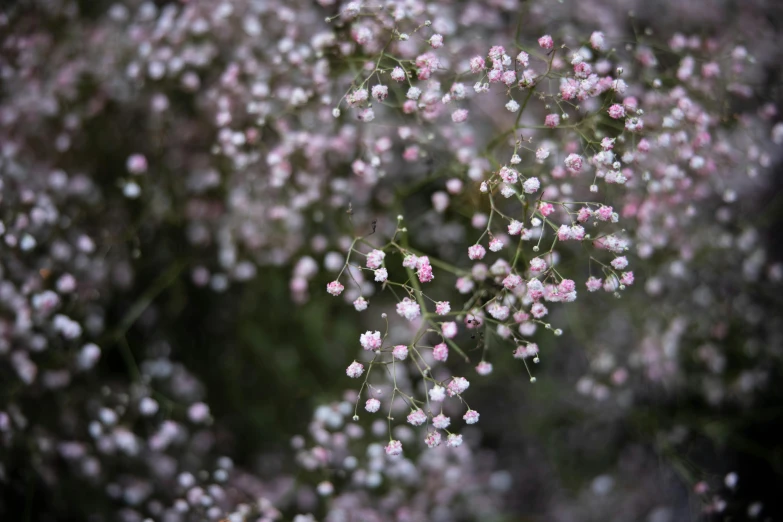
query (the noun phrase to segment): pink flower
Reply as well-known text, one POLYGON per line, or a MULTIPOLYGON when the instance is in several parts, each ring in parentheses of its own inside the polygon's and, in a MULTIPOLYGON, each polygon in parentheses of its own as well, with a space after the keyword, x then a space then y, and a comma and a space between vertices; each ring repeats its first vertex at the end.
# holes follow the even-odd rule
POLYGON ((374 280, 377 282, 384 282, 386 281, 388 277, 388 273, 386 268, 381 268, 374 271, 374 280))
POLYGON ((483 361, 482 361, 476 366, 476 370, 479 375, 485 376, 491 374, 493 370, 493 364, 483 361))
POLYGON ((597 32, 593 32, 590 38, 590 43, 593 49, 598 50, 603 50, 604 46, 604 33, 599 31, 595 31, 597 32))
POLYGON ((126 167, 129 173, 136 175, 141 174, 147 171, 148 165, 147 160, 145 156, 140 154, 133 154, 127 158, 126 167))
POLYGON ((511 290, 517 287, 522 283, 522 277, 516 274, 511 274, 505 277, 503 281, 503 286, 507 289, 511 290))
POLYGON ((440 343, 435 345, 433 351, 433 357, 438 361, 445 362, 448 357, 448 346, 444 343, 440 343))
POLYGON ((462 435, 452 433, 448 435, 447 442, 447 446, 453 448, 459 447, 462 443, 463 439, 462 435))
POLYGON ((450 304, 448 301, 441 301, 436 303, 436 314, 441 315, 445 315, 449 313, 451 309, 450 304))
POLYGON ((581 156, 573 153, 568 155, 565 160, 565 164, 568 169, 574 172, 578 172, 581 171, 582 167, 583 160, 581 156))
POLYGON ((540 187, 540 182, 537 177, 531 177, 526 180, 523 184, 523 188, 524 192, 528 194, 532 194, 536 192, 540 187))
POLYGON ((516 60, 517 62, 524 67, 528 67, 529 63, 529 57, 528 53, 522 51, 517 55, 516 60))
POLYGON ((477 73, 483 70, 485 66, 485 62, 483 58, 479 56, 470 59, 470 67, 472 73, 477 73))
POLYGON ((539 206, 539 210, 540 214, 544 217, 547 217, 553 213, 554 213, 554 206, 550 203, 541 203, 539 206))
POLYGON ((364 370, 364 366, 360 363, 355 361, 349 365, 346 370, 347 375, 352 378, 358 378, 363 374, 364 370))
POLYGON ((513 355, 516 359, 524 359, 530 357, 534 357, 538 354, 539 350, 537 343, 528 343, 530 344, 518 346, 513 355))
POLYGON ((549 35, 544 35, 538 39, 538 43, 542 49, 550 50, 553 49, 554 43, 552 37, 549 35))
POLYGON ((421 315, 421 310, 419 304, 407 297, 397 304, 396 309, 398 315, 405 318, 410 321, 413 321, 421 315))
POLYGON ((437 402, 441 402, 445 400, 446 390, 442 387, 437 385, 429 390, 429 396, 431 401, 437 402))
POLYGON ((503 247, 504 246, 502 241, 498 238, 494 238, 490 241, 489 245, 489 249, 494 252, 496 252, 500 251, 503 247))
POLYGON ((367 256, 366 261, 366 266, 371 269, 376 269, 380 268, 382 264, 385 257, 385 253, 383 251, 375 249, 370 252, 367 256))
POLYGON ((356 310, 360 312, 366 310, 369 304, 367 300, 362 296, 358 297, 353 303, 354 306, 356 310))
POLYGON ((371 398, 366 401, 365 407, 366 411, 373 413, 378 411, 380 407, 381 404, 379 400, 374 398, 371 398))
POLYGON ((470 385, 469 381, 463 377, 454 377, 447 387, 447 391, 448 395, 452 397, 458 395, 462 393, 468 389, 470 385))
POLYGON ((391 78, 396 81, 401 82, 405 80, 406 79, 406 75, 404 71, 401 67, 396 67, 392 70, 391 74, 391 78))
POLYGON ((405 360, 408 355, 408 350, 407 346, 403 345, 397 345, 393 348, 392 353, 393 357, 399 360, 405 360))
POLYGON ((530 268, 531 272, 536 273, 543 273, 547 268, 547 264, 545 260, 539 257, 530 260, 530 268))
POLYGON ((425 412, 421 409, 417 409, 408 415, 407 418, 407 422, 415 426, 419 426, 423 424, 427 421, 427 416, 425 412))
POLYGON ((586 286, 588 290, 588 291, 593 292, 598 290, 601 288, 602 284, 601 280, 591 276, 586 282, 586 286))
POLYGON ((338 281, 332 281, 327 286, 327 292, 334 296, 338 296, 344 291, 344 286, 338 281))
POLYGON ((614 119, 620 119, 625 117, 625 109, 622 105, 618 104, 614 104, 609 107, 608 112, 610 117, 614 119))
POLYGON ((555 114, 550 114, 545 117, 545 126, 552 128, 557 127, 560 123, 560 119, 559 115, 555 114))
POLYGON ((417 268, 418 264, 418 257, 412 254, 409 254, 404 258, 403 263, 403 267, 411 269, 413 269, 417 268))
POLYGON ((620 281, 621 284, 631 286, 634 282, 634 276, 633 272, 623 272, 621 276, 620 281))
POLYGON ((432 48, 437 49, 443 46, 443 36, 439 34, 436 34, 431 37, 429 42, 432 47, 432 48))
POLYGON ((366 350, 375 350, 379 349, 382 345, 381 332, 377 331, 372 332, 368 331, 360 335, 360 343, 362 347, 366 350))
POLYGON ((446 322, 442 324, 441 328, 443 336, 448 339, 452 339, 456 336, 458 329, 456 322, 446 322))
POLYGON ((417 273, 420 283, 431 282, 434 278, 432 266, 429 263, 427 256, 420 258, 420 263, 417 263, 418 269, 417 273))
POLYGON ((608 221, 612 219, 613 212, 613 208, 609 206, 601 206, 595 213, 596 219, 603 221, 608 221))
POLYGON ((453 112, 451 118, 454 123, 462 123, 466 121, 468 116, 468 109, 458 109, 453 112))
POLYGON ((441 413, 433 418, 433 426, 438 429, 447 429, 450 424, 450 418, 441 413))
POLYGON ((534 303, 531 309, 531 313, 535 318, 539 319, 547 315, 548 311, 546 307, 542 303, 538 302, 534 303))
POLYGON ((441 443, 441 436, 440 432, 436 431, 430 431, 425 438, 425 443, 429 448, 433 448, 437 446, 441 443))
POLYGON ((372 95, 378 102, 382 102, 387 98, 388 94, 388 87, 380 84, 373 86, 372 91, 372 95))
POLYGON ((508 233, 513 236, 513 235, 517 235, 521 234, 522 230, 524 229, 524 225, 520 222, 515 220, 512 220, 510 224, 508 226, 508 233))
POLYGON ((466 422, 468 424, 474 424, 478 422, 479 418, 479 413, 474 410, 469 410, 464 414, 463 418, 466 422))
POLYGON ((395 457, 401 455, 403 451, 402 447, 402 443, 398 440, 391 440, 389 444, 385 448, 386 453, 388 456, 395 457))
POLYGON ((468 253, 470 260, 480 260, 484 258, 486 254, 485 248, 481 245, 476 244, 468 248, 468 253))
POLYGON ((621 256, 614 259, 611 263, 612 267, 618 270, 620 270, 626 268, 628 264, 627 258, 625 256, 621 256))

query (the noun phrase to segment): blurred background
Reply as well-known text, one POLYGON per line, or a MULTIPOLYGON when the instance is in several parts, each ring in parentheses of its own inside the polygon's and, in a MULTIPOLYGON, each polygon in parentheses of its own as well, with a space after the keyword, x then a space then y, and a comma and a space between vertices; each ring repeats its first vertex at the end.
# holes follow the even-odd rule
MULTIPOLYGON (((381 311, 396 319, 393 296, 378 292, 365 314, 322 291, 336 276, 328 255, 344 255, 351 238, 378 226, 378 236, 392 236, 398 214, 404 214, 411 247, 470 271, 464 252, 479 234, 470 221, 489 206, 468 192, 453 197, 446 212, 432 208, 449 175, 471 182, 449 142, 434 140, 424 161, 406 166, 398 143, 383 175, 357 177, 355 162, 380 136, 330 112, 370 50, 330 51, 355 28, 338 16, 347 6, 331 2, 30 0, 4 4, 0 18, 0 210, 4 242, 0 248, 0 518, 13 521, 218 520, 238 511, 249 520, 327 520, 650 521, 783 519, 783 450, 781 282, 783 272, 781 146, 781 5, 771 1, 449 2, 404 4, 412 19, 432 18, 439 30, 464 47, 461 59, 522 33, 526 41, 547 33, 574 46, 599 29, 628 57, 613 61, 630 69, 640 47, 654 54, 663 78, 674 77, 685 53, 703 63, 742 46, 752 58, 739 75, 748 89, 724 99, 697 85, 688 93, 715 114, 714 141, 727 144, 729 161, 695 204, 697 217, 680 220, 677 203, 666 210, 678 221, 662 235, 644 218, 629 218, 636 283, 616 299, 609 292, 550 312, 565 334, 537 339, 542 355, 534 385, 508 345, 494 350, 492 378, 471 380, 470 406, 481 413, 481 424, 464 429, 465 452, 410 455, 410 467, 383 467, 380 487, 318 460, 318 446, 353 456, 373 474, 373 444, 385 439, 366 414, 349 429, 357 387, 344 370, 359 354, 358 334, 382 328, 381 311), (671 50, 676 35, 698 40, 689 51, 671 50), (636 246, 655 245, 640 255, 636 246)), ((476 125, 477 142, 501 128, 491 107, 476 125)), ((455 303, 463 299, 446 273, 432 287, 455 303)), ((464 332, 455 339, 471 357, 479 357, 476 338, 464 332)), ((567 252, 562 265, 581 269, 567 252)), ((404 336, 407 328, 392 325, 393 335, 404 336)))

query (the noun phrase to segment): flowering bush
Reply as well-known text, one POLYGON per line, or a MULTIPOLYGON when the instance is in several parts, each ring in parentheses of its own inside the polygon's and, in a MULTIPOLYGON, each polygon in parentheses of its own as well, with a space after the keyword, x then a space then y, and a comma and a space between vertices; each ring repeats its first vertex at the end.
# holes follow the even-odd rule
MULTIPOLYGON (((764 236, 777 216, 759 208, 773 187, 783 130, 770 86, 779 54, 760 5, 750 4, 716 36, 685 35, 675 20, 656 20, 662 30, 635 31, 643 19, 631 14, 632 39, 611 6, 585 5, 575 14, 549 2, 511 3, 210 1, 93 3, 41 0, 9 7, 0 16, 2 95, 0 99, 0 184, 2 191, 0 271, 0 473, 6 516, 136 521, 233 520, 493 520, 523 510, 507 492, 524 480, 555 486, 542 470, 529 477, 518 448, 534 444, 513 398, 530 396, 547 404, 531 417, 548 426, 567 398, 615 433, 650 404, 665 412, 669 398, 698 401, 697 415, 717 415, 729 407, 760 408, 780 371, 780 324, 775 306, 783 268, 764 236), (291 417, 290 430, 304 430, 299 402, 316 388, 310 366, 329 370, 306 436, 292 437, 297 470, 281 462, 279 449, 248 443, 236 428, 249 387, 268 385, 261 428, 291 417), (247 330, 258 333, 252 368, 245 366, 241 346, 247 330), (306 339, 309 364, 298 365, 291 346, 306 339), (262 454, 268 464, 254 470, 248 451, 262 454), (254 372, 271 365, 268 384, 254 372), (265 288, 261 305, 246 296, 265 288), (268 332, 289 327, 278 343, 268 332), (284 270, 288 288, 276 287, 284 270)), ((617 493, 607 467, 632 480, 660 455, 700 501, 692 505, 707 513, 763 513, 763 497, 732 496, 744 482, 731 465, 701 459, 705 472, 683 464, 688 443, 711 449, 736 434, 718 435, 682 414, 643 430, 655 444, 588 471, 587 492, 625 505, 618 512, 559 493, 537 507, 556 520, 574 519, 571 510, 599 518, 668 520, 690 511, 680 487, 658 506, 641 499, 654 481, 617 493)), ((278 424, 275 442, 289 436, 278 424)))

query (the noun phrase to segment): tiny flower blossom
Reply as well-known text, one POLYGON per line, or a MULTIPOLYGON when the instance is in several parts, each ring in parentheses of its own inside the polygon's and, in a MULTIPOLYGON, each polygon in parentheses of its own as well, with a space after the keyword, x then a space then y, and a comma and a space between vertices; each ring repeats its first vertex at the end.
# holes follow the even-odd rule
POLYGON ((614 259, 611 263, 612 267, 618 270, 620 270, 626 268, 628 264, 627 258, 625 256, 621 256, 614 259))
POLYGON ((600 280, 596 278, 591 276, 586 282, 586 286, 588 290, 588 291, 592 292, 596 291, 601 288, 602 284, 600 280))
POLYGON ((500 168, 499 174, 501 178, 506 183, 512 184, 517 182, 519 173, 515 170, 507 167, 500 168))
POLYGON ((441 443, 441 436, 440 432, 436 431, 429 432, 425 438, 425 443, 429 448, 433 448, 437 446, 441 443))
POLYGON ((469 410, 464 414, 463 418, 466 422, 468 424, 474 424, 478 422, 479 418, 479 413, 474 410, 469 410))
POLYGON ((436 303, 436 314, 441 315, 447 315, 451 310, 450 303, 447 301, 440 301, 436 303))
POLYGON ((429 390, 429 396, 431 401, 437 402, 441 402, 445 400, 446 394, 446 390, 442 387, 437 385, 429 390))
POLYGON ((364 366, 360 363, 355 361, 349 365, 346 370, 347 375, 352 378, 358 378, 363 374, 364 370, 364 366))
POLYGON ((531 309, 531 313, 535 318, 539 319, 547 315, 548 311, 546 307, 542 303, 538 302, 539 303, 534 303, 531 309))
POLYGON ((593 49, 598 50, 604 50, 604 32, 596 31, 591 34, 590 43, 593 49))
POLYGON ((462 393, 468 389, 470 385, 469 381, 463 377, 454 377, 447 387, 447 391, 448 395, 452 397, 458 395, 462 393))
POLYGON ((360 312, 366 310, 368 307, 368 301, 362 296, 358 297, 353 303, 354 306, 356 310, 360 312))
POLYGON ((442 324, 441 329, 443 336, 448 339, 452 339, 456 336, 458 328, 455 322, 447 322, 442 324))
POLYGON ((505 107, 509 112, 516 113, 520 108, 520 106, 515 100, 511 99, 505 106, 505 107))
POLYGON ((395 457, 401 455, 403 451, 402 447, 402 443, 398 440, 391 440, 389 444, 385 447, 385 451, 388 456, 395 457))
POLYGON ((453 434, 453 433, 448 435, 447 440, 447 446, 453 448, 459 447, 462 443, 463 439, 462 435, 458 434, 453 434))
POLYGON ((366 266, 371 269, 376 269, 380 268, 382 264, 386 254, 382 251, 377 249, 370 252, 367 256, 366 262, 366 266))
POLYGON ((526 180, 523 184, 523 188, 524 192, 528 194, 532 194, 539 190, 540 186, 540 182, 537 177, 531 177, 526 180))
POLYGON ((327 286, 327 292, 334 296, 338 296, 344 291, 344 286, 338 281, 332 281, 327 286))
POLYGON ((408 355, 408 350, 407 346, 403 345, 397 345, 393 348, 392 353, 393 357, 399 360, 405 360, 408 355))
POLYGON ((376 350, 380 348, 382 344, 382 339, 379 331, 370 332, 372 331, 368 331, 365 333, 360 335, 360 343, 364 350, 376 350))
POLYGON ((419 304, 409 298, 405 297, 401 302, 397 304, 396 308, 397 314, 405 318, 410 321, 414 320, 421 315, 421 310, 419 304))
POLYGON ((373 413, 378 411, 380 407, 381 404, 379 400, 374 398, 371 398, 366 401, 365 406, 366 411, 373 413))
POLYGON ((546 50, 550 50, 553 49, 554 43, 552 37, 549 35, 544 35, 538 39, 538 43, 540 47, 546 50))
POLYGON ((429 42, 432 47, 432 48, 437 49, 443 46, 443 36, 439 34, 436 34, 431 37, 429 42))
POLYGON ((547 264, 545 260, 539 257, 530 260, 530 268, 531 272, 536 273, 541 273, 547 270, 547 264))
POLYGON ((517 359, 525 359, 529 357, 534 357, 538 354, 539 350, 537 343, 528 343, 530 344, 518 346, 513 355, 517 359))
POLYGON ((581 172, 583 159, 580 155, 571 153, 567 156, 565 160, 565 164, 567 168, 574 172, 581 172))
POLYGON ((425 264, 418 269, 417 274, 419 281, 422 283, 431 282, 434 278, 433 271, 431 265, 425 264))
POLYGON ((451 118, 454 123, 462 123, 466 121, 468 116, 468 109, 458 109, 453 112, 451 118))
POLYGON ((555 210, 554 206, 550 203, 541 203, 538 210, 541 215, 546 218, 547 217, 552 214, 555 210))
POLYGON ((550 127, 548 128, 553 128, 559 125, 560 123, 560 119, 559 115, 555 114, 550 114, 545 117, 545 126, 550 127))
POLYGON ((447 361, 448 355, 448 346, 444 343, 440 343, 435 345, 433 349, 433 356, 435 360, 443 362, 447 361))
POLYGON ((483 70, 485 66, 485 62, 483 58, 479 56, 471 58, 469 64, 470 64, 471 72, 475 74, 483 70))
POLYGON ((594 214, 597 219, 603 221, 608 221, 612 220, 613 212, 613 208, 610 206, 601 206, 594 214))
POLYGON ((634 276, 633 272, 623 272, 620 279, 620 283, 624 285, 629 285, 627 286, 633 285, 634 281, 634 276))
POLYGON ((403 263, 403 267, 411 269, 413 269, 417 268, 418 262, 418 257, 412 254, 409 254, 404 258, 403 263))
POLYGON ((411 100, 418 100, 420 96, 422 91, 417 87, 410 87, 408 91, 407 92, 406 97, 411 100))
POLYGON ((433 422, 432 423, 435 428, 440 429, 447 429, 450 424, 450 418, 441 413, 433 418, 433 422))
POLYGON ((491 374, 493 370, 493 364, 483 361, 482 361, 476 366, 476 370, 479 375, 485 376, 491 374))
POLYGON ((517 62, 524 67, 527 67, 529 64, 529 57, 528 53, 522 51, 517 55, 516 60, 517 62))
POLYGON ((523 223, 515 220, 512 220, 508 227, 508 233, 513 236, 514 235, 520 235, 524 227, 523 223))
POLYGON ((415 426, 419 426, 425 423, 427 419, 427 415, 422 409, 418 409, 407 415, 407 422, 415 426))
POLYGON ((625 109, 623 105, 618 104, 614 104, 609 107, 607 112, 611 118, 616 119, 620 119, 625 117, 625 109))
POLYGON ((372 95, 378 102, 382 102, 387 98, 388 94, 388 87, 384 85, 375 85, 372 89, 372 95))
POLYGON ((511 290, 517 287, 522 283, 522 277, 516 274, 509 274, 503 281, 503 286, 507 289, 511 290))
POLYGON ((484 258, 486 254, 485 248, 481 245, 476 244, 469 247, 468 251, 468 255, 471 260, 480 260, 484 258))
POLYGON ((406 75, 404 71, 401 67, 396 67, 392 70, 391 74, 391 78, 396 81, 400 82, 405 80, 406 79, 406 75))
POLYGON ((513 85, 516 81, 516 76, 515 71, 512 70, 504 72, 501 76, 501 82, 508 86, 513 85))
POLYGON ((494 238, 490 241, 489 246, 489 250, 496 252, 500 251, 503 247, 504 246, 503 242, 499 239, 498 238, 494 238))
POLYGON ((388 272, 386 268, 381 268, 374 271, 375 279, 376 282, 384 282, 387 280, 388 276, 388 272))
POLYGON ((362 110, 358 116, 358 119, 364 122, 370 122, 374 120, 375 116, 374 110, 371 108, 367 108, 363 110, 362 110))
POLYGON ((549 157, 550 153, 548 149, 544 148, 538 148, 536 151, 536 159, 538 162, 542 162, 549 157))

